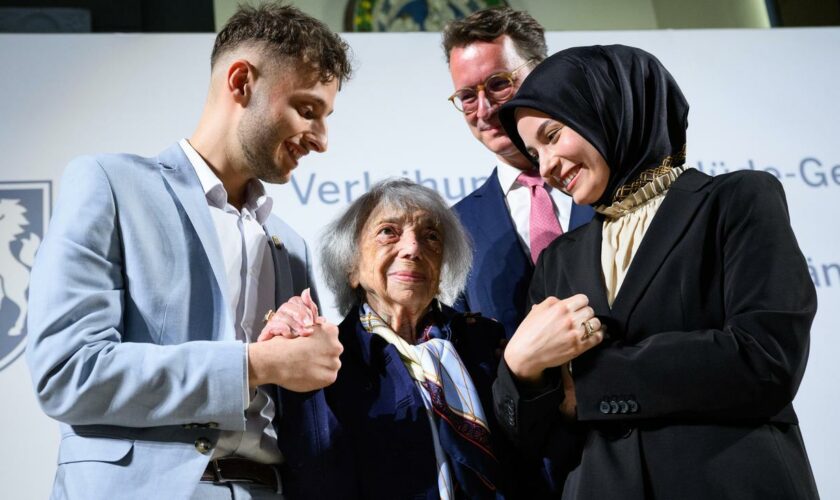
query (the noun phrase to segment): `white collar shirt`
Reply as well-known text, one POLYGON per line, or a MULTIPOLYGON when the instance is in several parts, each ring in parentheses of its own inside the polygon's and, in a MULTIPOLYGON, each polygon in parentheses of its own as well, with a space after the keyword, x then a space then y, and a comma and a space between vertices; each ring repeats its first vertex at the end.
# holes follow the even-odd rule
MULTIPOLYGON (((221 181, 185 138, 179 143, 194 169, 202 186, 220 245, 225 271, 227 297, 237 339, 245 343, 255 342, 263 326, 263 317, 268 310, 275 307, 275 272, 273 258, 263 224, 271 213, 272 199, 266 195, 264 188, 258 180, 252 180, 246 187, 245 201, 241 210, 228 203, 228 195, 221 181)), ((247 353, 246 349, 246 385, 244 393, 248 396, 244 402, 246 421, 246 431, 222 431, 212 455, 213 459, 235 455, 263 463, 280 463, 282 459, 273 422, 276 411, 274 401, 261 387, 252 392, 247 388, 247 353)))

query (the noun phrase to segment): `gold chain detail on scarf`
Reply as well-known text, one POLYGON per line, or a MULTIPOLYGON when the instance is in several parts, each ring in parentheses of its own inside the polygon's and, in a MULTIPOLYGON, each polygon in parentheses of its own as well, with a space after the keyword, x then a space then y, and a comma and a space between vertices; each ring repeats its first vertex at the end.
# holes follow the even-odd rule
POLYGON ((684 164, 686 156, 686 145, 684 144, 680 152, 675 155, 665 157, 659 166, 642 171, 635 180, 620 187, 613 196, 613 203, 619 202, 623 201, 626 197, 634 193, 647 184, 659 177, 668 174, 673 168, 684 164))

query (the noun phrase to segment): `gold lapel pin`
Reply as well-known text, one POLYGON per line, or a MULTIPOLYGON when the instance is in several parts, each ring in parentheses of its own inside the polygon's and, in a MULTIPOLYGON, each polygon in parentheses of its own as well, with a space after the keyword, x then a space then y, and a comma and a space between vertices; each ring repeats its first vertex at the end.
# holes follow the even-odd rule
POLYGON ((271 239, 275 247, 275 248, 280 249, 283 245, 281 239, 277 236, 275 235, 271 237, 271 239))

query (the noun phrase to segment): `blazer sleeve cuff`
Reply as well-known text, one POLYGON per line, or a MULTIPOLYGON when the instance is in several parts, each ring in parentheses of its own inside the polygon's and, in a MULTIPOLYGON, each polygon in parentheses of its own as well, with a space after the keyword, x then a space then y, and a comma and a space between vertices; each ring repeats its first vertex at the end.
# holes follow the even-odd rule
POLYGON ((516 381, 504 359, 499 364, 498 376, 493 386, 494 408, 499 422, 505 431, 516 444, 520 445, 526 442, 539 441, 541 435, 547 433, 550 424, 565 396, 559 371, 554 369, 546 371, 547 380, 545 384, 539 387, 530 387, 516 381))

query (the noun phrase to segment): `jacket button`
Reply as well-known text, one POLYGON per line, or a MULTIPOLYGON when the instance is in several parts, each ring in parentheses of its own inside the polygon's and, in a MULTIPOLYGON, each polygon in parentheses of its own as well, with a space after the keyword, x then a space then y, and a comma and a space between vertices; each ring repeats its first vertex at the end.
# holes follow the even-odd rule
POLYGON ((600 403, 599 407, 599 411, 603 414, 609 414, 610 412, 610 405, 606 400, 602 400, 600 403))
POLYGON ((630 413, 634 413, 638 412, 639 408, 639 407, 638 403, 634 400, 632 399, 627 401, 630 413))
POLYGON ((618 413, 619 409, 619 406, 616 400, 613 400, 609 401, 609 412, 613 414, 618 413))
POLYGON ((629 406, 626 401, 622 400, 618 400, 619 412, 623 414, 627 414, 629 410, 629 406))
POLYGON ((194 444, 197 451, 202 454, 205 454, 211 451, 212 447, 211 442, 207 439, 202 437, 195 440, 194 444))

